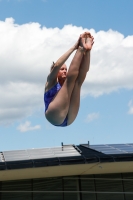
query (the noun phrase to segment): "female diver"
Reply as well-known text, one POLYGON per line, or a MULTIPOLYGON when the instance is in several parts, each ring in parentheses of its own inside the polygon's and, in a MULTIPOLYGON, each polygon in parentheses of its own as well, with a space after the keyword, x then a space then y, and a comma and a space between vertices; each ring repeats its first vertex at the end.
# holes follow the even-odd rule
POLYGON ((80 90, 83 83, 85 79, 87 73, 89 69, 90 61, 90 53, 92 46, 94 42, 94 39, 89 32, 84 32, 80 37, 74 46, 71 48, 57 60, 57 62, 52 65, 50 73, 47 78, 47 81, 45 87, 44 99, 45 105, 45 115, 47 120, 52 124, 56 126, 64 127, 70 125, 75 119, 77 115, 79 109, 80 101, 80 90), (67 73, 67 68, 65 62, 67 60, 74 50, 76 50, 76 52, 73 58, 67 73))

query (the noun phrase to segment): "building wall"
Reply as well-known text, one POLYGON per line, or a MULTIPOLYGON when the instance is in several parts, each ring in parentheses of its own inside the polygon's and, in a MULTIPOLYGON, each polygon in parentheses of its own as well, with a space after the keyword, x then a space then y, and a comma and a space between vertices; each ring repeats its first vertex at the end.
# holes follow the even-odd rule
POLYGON ((6 181, 0 182, 0 200, 133 200, 133 173, 126 173, 122 174, 106 174, 79 176, 60 177, 52 178, 23 180, 13 181, 6 181))

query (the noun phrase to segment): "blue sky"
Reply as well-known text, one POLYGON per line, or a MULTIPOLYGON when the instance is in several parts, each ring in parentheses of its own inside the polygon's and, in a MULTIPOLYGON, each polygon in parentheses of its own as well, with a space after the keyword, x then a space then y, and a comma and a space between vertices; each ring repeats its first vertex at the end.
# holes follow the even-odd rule
MULTIPOLYGON (((133 18, 133 0, 123 0, 119 1, 113 0, 56 0, 0 0, 0 44, 1 48, 0 53, 0 94, 1 98, 0 103, 0 151, 6 150, 36 148, 60 146, 62 141, 65 144, 78 144, 90 142, 90 144, 133 143, 133 47, 133 28, 132 24, 133 18), (58 59, 59 56, 74 44, 80 33, 84 32, 84 30, 88 30, 94 35, 95 43, 91 55, 91 61, 90 70, 85 81, 82 89, 80 110, 78 115, 73 124, 65 128, 55 127, 48 123, 44 115, 43 94, 44 86, 49 69, 52 61, 58 59)), ((66 64, 69 65, 72 55, 66 64)))

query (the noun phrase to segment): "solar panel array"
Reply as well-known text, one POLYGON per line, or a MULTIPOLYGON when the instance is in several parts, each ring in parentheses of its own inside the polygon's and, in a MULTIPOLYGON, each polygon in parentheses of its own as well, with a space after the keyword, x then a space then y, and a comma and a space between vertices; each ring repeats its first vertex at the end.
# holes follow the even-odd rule
POLYGON ((6 151, 3 152, 4 157, 5 161, 16 161, 23 160, 38 159, 49 158, 62 157, 79 156, 80 156, 80 154, 72 145, 68 146, 70 145, 66 146, 52 148, 49 148, 35 149, 22 150, 6 151))
POLYGON ((99 152, 101 152, 105 154, 126 154, 133 153, 133 143, 131 144, 112 144, 96 145, 88 145, 90 146, 86 145, 82 145, 88 147, 99 152))
MULTIPOLYGON (((44 159, 62 157, 68 157, 77 156, 81 156, 81 154, 75 149, 73 145, 67 145, 65 146, 50 148, 30 149, 24 150, 3 151, 5 152, 0 153, 0 161, 1 163, 5 161, 19 161, 23 160, 40 159, 44 159)), ((113 144, 95 145, 87 145, 89 144, 80 145, 105 154, 126 154, 133 153, 133 143, 131 144, 113 144)))

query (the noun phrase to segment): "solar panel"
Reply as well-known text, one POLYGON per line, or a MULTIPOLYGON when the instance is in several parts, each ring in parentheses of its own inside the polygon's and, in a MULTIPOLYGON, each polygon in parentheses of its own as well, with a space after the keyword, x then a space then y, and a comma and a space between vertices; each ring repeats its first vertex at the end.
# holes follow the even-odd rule
POLYGON ((30 159, 28 154, 27 151, 28 150, 15 150, 11 151, 4 151, 3 154, 6 162, 7 161, 14 161, 25 160, 29 160, 30 159))
POLYGON ((8 151, 4 151, 3 154, 6 162, 7 161, 18 161, 23 160, 38 159, 49 158, 62 157, 79 156, 80 156, 80 153, 72 146, 64 146, 60 147, 48 148, 36 149, 20 150, 8 151))
POLYGON ((63 147, 47 148, 43 149, 45 148, 41 149, 32 149, 28 150, 29 155, 30 153, 30 158, 34 159, 39 158, 45 158, 60 157, 78 156, 81 154, 72 146, 63 146, 63 147))
POLYGON ((82 145, 89 148, 90 148, 99 152, 101 152, 105 154, 122 154, 133 153, 133 145, 132 143, 130 144, 112 144, 96 145, 88 145, 90 146, 86 145, 82 145))

